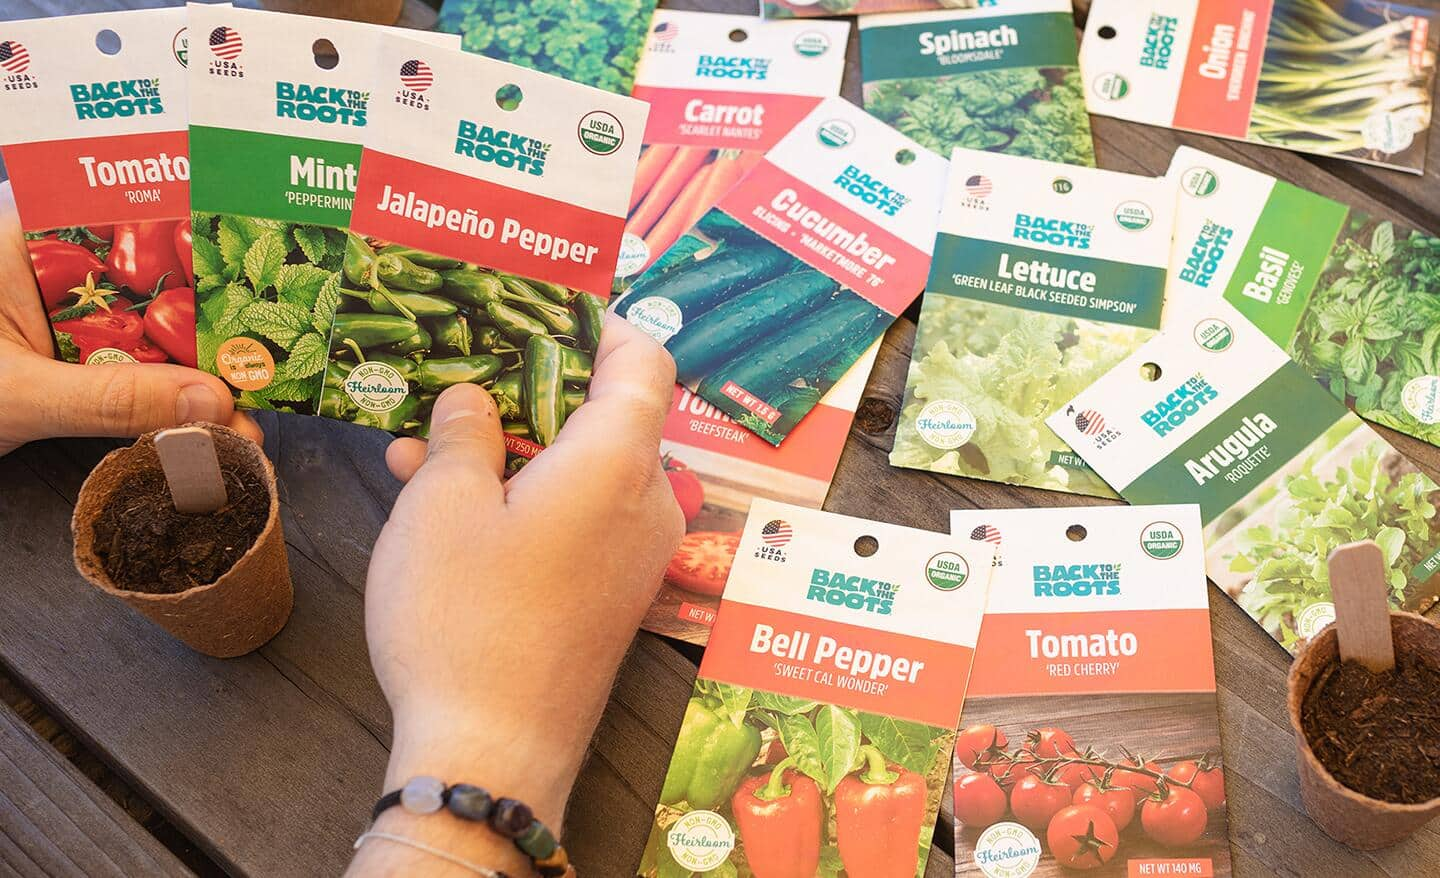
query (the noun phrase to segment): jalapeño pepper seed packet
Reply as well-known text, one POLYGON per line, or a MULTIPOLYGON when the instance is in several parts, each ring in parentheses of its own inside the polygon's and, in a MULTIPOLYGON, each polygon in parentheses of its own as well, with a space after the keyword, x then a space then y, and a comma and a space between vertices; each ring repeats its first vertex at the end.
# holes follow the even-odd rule
POLYGON ((922 13, 864 16, 859 19, 864 106, 871 113, 940 155, 948 157, 954 148, 964 147, 1083 165, 1095 164, 1093 144, 1078 65, 1076 32, 1071 0, 1009 0, 997 6, 922 13))
POLYGON ((441 390, 460 383, 484 384, 500 408, 512 467, 520 465, 552 442, 569 414, 583 401, 593 365, 648 108, 643 102, 480 56, 387 34, 370 59, 380 70, 356 186, 355 207, 336 290, 341 302, 328 347, 320 414, 409 435, 426 435, 431 407, 441 390))
POLYGON ((1223 297, 1361 417, 1440 446, 1440 307, 1434 293, 1440 281, 1440 237, 1383 220, 1246 167, 1187 147, 1174 154, 1168 178, 1180 193, 1169 291, 1173 298, 1223 297))
POLYGON ((997 546, 996 565, 954 753, 955 867, 960 876, 1062 874, 1055 866, 1113 878, 1146 875, 1229 876, 1231 869, 1202 530, 1197 506, 1184 505, 1072 509, 971 510, 951 512, 952 534, 997 546))
MULTIPOLYGON (((241 407, 313 413, 320 394, 331 323, 340 300, 340 279, 360 157, 376 75, 375 53, 384 29, 370 24, 191 3, 188 9, 197 49, 189 72, 193 215, 199 365, 229 383, 241 407)), ((417 34, 417 38, 439 44, 457 44, 452 35, 417 34)), ((423 86, 424 73, 416 71, 414 81, 423 86)))
POLYGON ((195 367, 195 311, 189 223, 189 164, 186 134, 186 61, 188 49, 185 9, 160 9, 0 22, 0 138, 33 271, 61 359, 82 363, 178 363, 195 367))
POLYGON ((1434 603, 1440 586, 1439 486, 1339 402, 1231 305, 1219 298, 1178 298, 1171 300, 1166 329, 1048 419, 1050 426, 1131 503, 1199 503, 1204 528, 1207 575, 1292 653, 1334 618, 1326 558, 1335 547, 1358 540, 1374 540, 1384 552, 1392 606, 1421 613, 1434 603))
POLYGON ((1380 0, 1160 0, 1096 0, 1091 5, 1080 53, 1089 110, 1096 114, 1422 173, 1432 109, 1436 40, 1434 11, 1380 0))
POLYGON ((928 270, 947 162, 841 98, 823 100, 633 285, 617 305, 616 312, 663 343, 675 358, 679 382, 776 446, 817 403, 825 387, 847 371, 919 293, 928 270))
POLYGON ((994 546, 757 499, 751 510, 710 641, 683 720, 639 871, 646 878, 703 873, 759 878, 778 875, 923 876, 986 597, 994 546))
POLYGON ((1094 496, 1115 496, 1101 477, 1045 425, 1045 419, 1160 328, 1173 215, 1173 191, 1160 179, 971 150, 956 150, 930 278, 923 304, 891 461, 893 465, 1094 496))
POLYGON ((616 277, 616 291, 622 290, 663 253, 731 188, 769 149, 825 97, 839 94, 850 27, 844 21, 768 22, 752 16, 666 10, 656 11, 632 96, 652 103, 616 277))

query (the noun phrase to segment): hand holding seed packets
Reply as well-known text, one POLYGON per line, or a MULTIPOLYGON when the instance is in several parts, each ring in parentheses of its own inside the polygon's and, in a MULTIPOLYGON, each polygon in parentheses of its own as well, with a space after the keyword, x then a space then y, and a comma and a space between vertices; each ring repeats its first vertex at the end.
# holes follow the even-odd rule
POLYGON ((638 874, 648 878, 724 869, 740 878, 826 873, 873 876, 919 876, 927 859, 989 581, 994 546, 757 499, 751 510, 705 657, 684 717, 638 874))
POLYGON ((829 98, 818 105, 745 177, 636 282, 616 306, 616 312, 664 343, 675 359, 679 381, 767 441, 778 446, 832 384, 856 362, 921 290, 928 270, 946 162, 840 98, 829 98))

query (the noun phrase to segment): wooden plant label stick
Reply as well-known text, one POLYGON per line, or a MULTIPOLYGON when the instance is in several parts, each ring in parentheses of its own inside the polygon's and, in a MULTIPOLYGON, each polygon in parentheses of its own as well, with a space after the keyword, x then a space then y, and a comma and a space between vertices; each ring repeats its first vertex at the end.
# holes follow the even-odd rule
POLYGON ((1340 656, 1343 661, 1357 661, 1375 674, 1390 670, 1394 665, 1394 653, 1391 630, 1384 556, 1377 544, 1372 541, 1362 541, 1337 547, 1330 555, 1328 561, 1332 599, 1335 606, 1337 637, 1340 656))
POLYGON ((154 443, 177 511, 184 513, 207 513, 217 511, 227 503, 227 495, 213 439, 209 431, 201 427, 182 427, 162 431, 155 436, 154 443))

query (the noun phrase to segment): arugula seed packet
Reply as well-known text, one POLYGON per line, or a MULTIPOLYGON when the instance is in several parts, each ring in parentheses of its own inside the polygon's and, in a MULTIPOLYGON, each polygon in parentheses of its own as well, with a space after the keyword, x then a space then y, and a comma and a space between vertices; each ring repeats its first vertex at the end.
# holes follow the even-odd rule
POLYGON ((958 876, 1068 874, 1071 869, 1106 878, 1151 875, 1229 876, 1231 868, 1204 548, 1199 511, 1194 504, 1076 509, 963 510, 950 513, 953 535, 997 546, 996 565, 954 753, 955 868, 958 876), (1183 821, 1165 820, 1166 813, 1184 813, 1183 821))
POLYGON ((780 875, 923 876, 986 598, 994 550, 992 545, 757 499, 747 522, 719 614, 683 719, 638 874, 647 878, 703 873, 751 878, 780 875))
MULTIPOLYGON (((241 407, 313 414, 321 391, 331 324, 341 298, 338 291, 360 155, 376 72, 374 55, 383 33, 398 30, 362 23, 191 3, 187 10, 197 50, 189 70, 189 135, 192 169, 191 199, 197 315, 196 339, 199 366, 227 381, 241 407)), ((453 35, 419 34, 427 43, 455 45, 453 35)), ((425 72, 415 71, 412 82, 423 87, 425 72)))
POLYGON ((998 0, 761 0, 762 14, 768 18, 802 18, 822 16, 842 16, 894 12, 908 12, 993 5, 998 0))
POLYGON ((1094 149, 1078 66, 1075 24, 1070 0, 1010 0, 997 6, 923 13, 864 16, 859 19, 864 105, 869 112, 944 157, 957 147, 988 150, 1073 164, 1094 165, 1094 149))
POLYGON ((621 257, 616 272, 616 292, 621 291, 675 242, 824 97, 839 94, 850 27, 845 21, 769 22, 751 16, 669 10, 656 11, 632 96, 650 102, 652 109, 629 211, 621 257))
POLYGON ((1181 148, 1173 157, 1168 178, 1180 193, 1170 281, 1171 297, 1200 298, 1222 296, 1362 418, 1440 445, 1440 307, 1434 292, 1440 287, 1440 238, 1383 220, 1246 167, 1190 148, 1181 148))
POLYGON ((189 221, 189 165, 186 135, 186 15, 181 8, 60 17, 0 23, 0 146, 9 172, 30 261, 60 358, 73 363, 175 363, 196 366, 194 300, 189 221))
POLYGON ((666 345, 676 361, 679 382, 770 443, 777 446, 815 405, 826 387, 850 369, 921 290, 928 269, 947 162, 841 98, 824 99, 630 288, 617 305, 616 312, 666 345))
POLYGON ((1370 538, 1384 551, 1392 606, 1421 613, 1434 603, 1440 590, 1440 523, 1436 519, 1440 487, 1337 400, 1229 303, 1217 298, 1181 298, 1171 299, 1166 329, 1047 420, 1125 499, 1133 503, 1199 503, 1204 528, 1207 575, 1291 653, 1334 618, 1327 565, 1328 554, 1339 545, 1370 538))
POLYGON ((1079 56, 1090 113, 1422 173, 1431 114, 1437 42, 1432 12, 1411 5, 1374 0, 1338 3, 1322 0, 1096 0, 1091 5, 1079 56))
POLYGON ((889 459, 892 465, 1095 496, 1115 496, 1101 476, 1046 425, 1044 419, 1144 342, 1160 327, 1173 215, 1173 193, 1164 180, 973 150, 956 150, 929 282, 923 302, 895 443, 889 459))
POLYGON ((372 56, 380 74, 356 184, 355 205, 335 292, 341 303, 329 340, 319 414, 407 435, 426 436, 433 402, 442 391, 461 382, 486 386, 499 407, 512 469, 550 445, 571 412, 583 402, 597 348, 648 107, 643 102, 455 49, 436 47, 392 34, 381 38, 372 56))

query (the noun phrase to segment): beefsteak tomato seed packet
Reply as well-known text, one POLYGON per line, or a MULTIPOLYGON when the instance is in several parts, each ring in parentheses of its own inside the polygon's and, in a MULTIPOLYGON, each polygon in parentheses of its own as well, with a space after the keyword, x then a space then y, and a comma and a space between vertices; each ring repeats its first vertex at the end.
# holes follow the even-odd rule
POLYGON ((761 0, 762 14, 767 18, 781 19, 832 16, 846 16, 894 12, 911 12, 995 5, 996 0, 761 0))
POLYGON ((929 266, 947 162, 848 102, 834 96, 821 102, 634 284, 616 306, 619 314, 666 345, 676 361, 679 382, 773 445, 779 445, 799 421, 814 408, 825 389, 851 368, 922 289, 929 266))
POLYGON ((923 876, 982 616, 994 553, 993 545, 757 499, 747 521, 716 622, 682 724, 638 873, 646 878, 704 873, 753 878, 780 875, 923 876))
POLYGON ((1047 423, 1133 504, 1198 503, 1202 514, 1208 576, 1291 653, 1335 618, 1326 559, 1335 547, 1358 540, 1374 540, 1384 552, 1392 606, 1420 613, 1435 603, 1440 584, 1439 486, 1329 393, 1231 305, 1220 299, 1172 299, 1166 329, 1054 414, 1047 423))
POLYGON ((1421 173, 1431 117, 1436 58, 1435 12, 1383 0, 1338 3, 1322 0, 1095 0, 1091 6, 1079 55, 1090 113, 1421 173))
POLYGON ((1115 496, 1102 478, 1045 425, 1045 418, 1148 339, 1160 327, 1173 217, 1173 192, 1162 179, 971 150, 956 150, 929 282, 923 302, 896 438, 890 457, 892 465, 1095 496, 1115 496))
POLYGON ((656 11, 632 95, 652 103, 635 190, 632 194, 615 289, 620 292, 717 202, 772 147, 825 97, 839 94, 850 27, 844 21, 768 22, 752 16, 669 10, 656 11))
POLYGON ((1223 297, 1361 417, 1440 446, 1440 310, 1433 291, 1440 274, 1440 238, 1375 217, 1252 169, 1187 147, 1176 152, 1167 177, 1180 194, 1168 295, 1175 298, 1223 297))
MULTIPOLYGON (((199 366, 228 382, 240 407, 313 414, 320 396, 331 324, 342 298, 339 289, 361 150, 377 74, 373 56, 386 31, 403 32, 437 45, 457 45, 458 37, 379 27, 371 24, 191 3, 188 10, 198 47, 190 73, 190 140, 199 366)), ((410 94, 400 99, 422 101, 430 73, 417 69, 406 74, 410 94)), ((387 89, 395 72, 385 70, 387 89)))
POLYGON ((687 534, 665 570, 664 582, 642 624, 647 631, 702 645, 709 636, 752 499, 763 498, 818 509, 824 502, 880 345, 879 340, 823 394, 815 409, 798 423, 788 440, 775 448, 679 384, 663 430, 661 448, 664 468, 685 516, 687 534))
POLYGON ((1149 875, 1230 876, 1231 868, 1202 528, 1197 506, 1182 505, 1068 509, 965 510, 951 512, 952 534, 999 547, 954 754, 955 869, 958 876, 1061 874, 1073 869, 1108 878, 1149 875))
POLYGON ((1070 0, 1009 0, 999 6, 921 13, 862 16, 859 21, 863 101, 867 111, 946 158, 958 146, 1087 166, 1095 165, 1094 148, 1079 70, 1075 23, 1070 0))
POLYGON ((464 382, 486 386, 502 417, 510 466, 515 470, 553 441, 569 415, 584 399, 597 349, 648 109, 643 102, 477 55, 386 34, 370 58, 380 71, 356 185, 355 203, 341 272, 333 286, 341 304, 328 345, 320 414, 407 435, 426 436, 433 402, 444 389, 464 382))
POLYGON ((174 363, 195 366, 195 311, 189 223, 189 164, 186 133, 186 60, 188 48, 185 10, 176 8, 68 16, 0 23, 0 146, 9 174, 31 264, 60 358, 72 363, 174 363))

